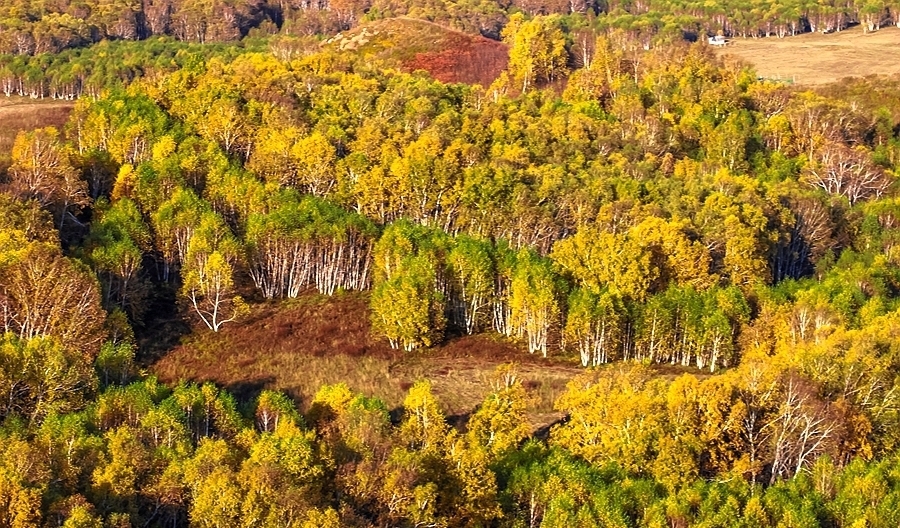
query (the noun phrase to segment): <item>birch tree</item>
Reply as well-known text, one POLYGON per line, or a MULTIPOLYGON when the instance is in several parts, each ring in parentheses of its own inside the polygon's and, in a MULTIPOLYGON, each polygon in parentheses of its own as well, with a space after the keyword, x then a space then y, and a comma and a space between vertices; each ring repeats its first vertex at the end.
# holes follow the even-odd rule
POLYGON ((516 267, 510 287, 509 301, 511 312, 510 324, 515 330, 518 336, 526 339, 529 352, 540 351, 543 356, 547 356, 549 338, 551 330, 558 325, 560 312, 558 297, 560 289, 557 275, 553 272, 550 260, 539 256, 530 249, 523 249, 518 254, 516 267))
POLYGON ((5 332, 13 332, 23 339, 45 336, 55 337, 63 346, 75 348, 91 355, 98 351, 102 338, 102 326, 105 316, 100 301, 100 287, 91 271, 78 261, 62 256, 59 248, 41 242, 34 242, 16 251, 0 254, 0 326, 5 332))
POLYGON ((455 238, 454 246, 448 254, 448 262, 453 279, 450 312, 454 323, 470 335, 481 329, 488 315, 487 311, 493 291, 495 273, 491 246, 489 242, 462 235, 455 238))
POLYGON ((172 271, 180 268, 186 263, 189 243, 204 214, 209 212, 210 208, 208 204, 198 197, 191 189, 179 188, 151 215, 151 221, 154 232, 154 240, 157 251, 161 254, 163 262, 162 279, 168 280, 172 271))
POLYGON ((492 391, 473 414, 467 428, 467 437, 471 444, 486 450, 492 459, 500 457, 514 449, 529 435, 530 427, 526 414, 527 395, 514 367, 510 365, 498 367, 492 381, 492 391))
POLYGON ((277 197, 268 213, 251 215, 248 221, 246 239, 250 276, 266 298, 295 297, 306 287, 313 286, 322 294, 331 295, 339 289, 362 290, 369 287, 371 278, 373 240, 376 232, 374 225, 362 216, 349 212, 318 198, 307 196, 302 197, 292 190, 284 190, 277 197))
POLYGON ((74 213, 90 203, 86 181, 81 178, 71 163, 67 150, 59 139, 59 133, 55 128, 50 127, 28 132, 20 132, 15 139, 11 156, 12 164, 9 169, 11 188, 14 194, 26 199, 34 199, 43 206, 52 209, 57 219, 57 227, 62 230, 68 218, 75 219, 74 213))
POLYGON ((436 263, 426 256, 416 256, 405 259, 403 270, 378 285, 372 293, 372 315, 374 328, 387 338, 392 348, 401 348, 408 351, 437 344, 442 336, 444 323, 443 296, 435 288, 436 263))
POLYGON ((517 253, 509 245, 506 241, 500 240, 494 248, 494 262, 495 274, 491 307, 493 329, 502 335, 509 337, 515 334, 515 330, 511 323, 512 318, 510 300, 511 283, 516 266, 517 253))
POLYGON ((892 183, 891 178, 879 167, 873 163, 865 149, 855 149, 838 142, 830 141, 814 151, 811 162, 804 173, 803 178, 809 185, 823 189, 830 194, 843 196, 849 201, 851 206, 862 200, 881 197, 892 183))
POLYGON ((376 244, 374 250, 374 266, 376 283, 372 298, 373 324, 389 341, 392 347, 410 350, 423 346, 432 346, 442 338, 446 322, 446 302, 450 288, 446 266, 446 257, 450 240, 443 232, 401 220, 390 225, 376 244))
POLYGON ((522 92, 541 82, 551 82, 565 74, 567 56, 564 36, 559 26, 559 18, 552 16, 539 16, 526 21, 520 13, 512 16, 503 34, 504 39, 511 44, 509 68, 514 77, 521 85, 522 92))
POLYGON ((72 412, 85 403, 85 397, 95 388, 96 382, 90 365, 77 348, 68 348, 52 336, 19 337, 12 333, 0 335, 0 402, 0 417, 4 418, 15 415, 28 419, 31 423, 35 423, 51 412, 72 412))
POLYGON ((626 233, 620 234, 602 232, 592 227, 583 227, 574 235, 559 241, 554 245, 551 255, 554 261, 565 271, 571 274, 579 284, 597 291, 607 288, 621 297, 642 301, 659 276, 659 267, 654 265, 650 251, 645 247, 643 241, 638 240, 626 233))
POLYGON ((837 425, 830 416, 827 404, 818 400, 812 392, 813 388, 798 378, 789 375, 782 385, 780 404, 769 420, 763 427, 772 439, 772 458, 769 484, 773 484, 780 478, 789 478, 795 476, 808 467, 821 455, 829 449, 837 432, 837 425))
POLYGON ((182 294, 193 310, 207 327, 216 332, 225 324, 236 320, 248 311, 248 307, 240 296, 235 293, 233 276, 234 268, 238 261, 239 251, 237 243, 224 221, 216 214, 211 212, 206 214, 189 242, 186 261, 183 273, 182 294))
POLYGON ((624 341, 623 336, 626 313, 621 300, 617 296, 606 291, 595 293, 584 288, 577 288, 570 294, 564 334, 567 347, 571 346, 577 348, 582 366, 597 366, 618 358, 624 341))

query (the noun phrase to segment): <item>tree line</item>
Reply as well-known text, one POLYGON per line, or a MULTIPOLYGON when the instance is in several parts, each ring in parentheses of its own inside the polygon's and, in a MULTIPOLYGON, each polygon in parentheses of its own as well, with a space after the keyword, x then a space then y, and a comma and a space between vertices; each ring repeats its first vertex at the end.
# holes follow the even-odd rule
POLYGON ((293 37, 333 35, 352 28, 367 20, 405 16, 436 22, 469 33, 499 39, 504 28, 521 12, 529 16, 561 15, 569 26, 599 30, 618 29, 641 34, 647 40, 664 34, 667 38, 704 37, 708 34, 749 37, 783 37, 805 32, 834 32, 859 23, 867 33, 888 25, 900 25, 900 6, 896 1, 842 0, 814 3, 783 0, 749 4, 741 0, 726 0, 702 5, 690 2, 517 0, 509 2, 485 1, 456 1, 424 2, 405 0, 324 0, 316 2, 221 1, 167 0, 149 3, 123 1, 111 2, 61 2, 53 5, 5 0, 0 7, 0 53, 15 55, 44 55, 107 41, 131 41, 164 36, 191 43, 235 42, 249 35, 260 36, 279 34, 293 37))

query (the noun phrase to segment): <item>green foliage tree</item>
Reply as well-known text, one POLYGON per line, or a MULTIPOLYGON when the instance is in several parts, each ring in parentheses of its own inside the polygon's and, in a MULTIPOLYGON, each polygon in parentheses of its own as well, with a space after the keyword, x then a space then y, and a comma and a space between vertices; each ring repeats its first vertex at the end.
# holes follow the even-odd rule
POLYGON ((519 336, 526 338, 529 352, 533 353, 539 350, 546 358, 550 332, 558 327, 560 310, 559 304, 560 288, 558 278, 552 269, 552 264, 548 259, 542 258, 529 250, 521 250, 516 257, 516 268, 511 281, 509 294, 510 324, 519 336))
POLYGON ((596 294, 585 288, 576 288, 570 293, 564 335, 568 346, 574 346, 578 350, 582 366, 596 366, 607 363, 617 357, 622 348, 624 341, 626 311, 622 302, 617 296, 606 291, 596 294))
POLYGON ((85 244, 88 254, 87 258, 100 278, 104 287, 104 304, 109 307, 116 306, 130 311, 133 316, 141 314, 142 303, 138 282, 144 253, 150 249, 151 234, 134 202, 125 197, 110 205, 98 204, 95 213, 99 216, 91 225, 91 231, 85 244))
POLYGON ((452 248, 447 256, 448 265, 453 278, 450 313, 454 323, 471 335, 485 326, 494 286, 495 276, 492 246, 486 241, 459 235, 455 240, 452 248))

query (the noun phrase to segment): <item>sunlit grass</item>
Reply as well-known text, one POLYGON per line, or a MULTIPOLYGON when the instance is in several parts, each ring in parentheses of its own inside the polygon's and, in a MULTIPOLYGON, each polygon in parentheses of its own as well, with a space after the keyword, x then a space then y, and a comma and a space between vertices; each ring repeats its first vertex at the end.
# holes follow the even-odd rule
POLYGON ((21 131, 26 131, 49 126, 54 126, 62 130, 74 105, 72 102, 55 101, 50 99, 40 100, 35 100, 27 98, 0 96, 0 175, 8 168, 10 161, 10 156, 16 135, 21 131))

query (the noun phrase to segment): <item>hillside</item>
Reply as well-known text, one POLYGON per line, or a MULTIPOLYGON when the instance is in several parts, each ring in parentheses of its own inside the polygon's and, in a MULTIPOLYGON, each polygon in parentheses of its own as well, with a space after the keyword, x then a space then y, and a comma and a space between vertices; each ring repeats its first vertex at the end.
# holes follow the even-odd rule
MULTIPOLYGON (((473 30, 430 15, 450 3, 369 8, 365 19, 408 13, 439 22, 376 21, 337 37, 308 13, 259 28, 234 47, 205 42, 235 37, 227 24, 182 37, 197 44, 158 39, 73 49, 57 56, 0 56, 0 82, 10 94, 80 98, 65 129, 43 128, 21 134, 0 173, 0 503, 0 526, 333 528, 649 526, 735 528, 900 526, 900 96, 896 80, 869 76, 804 90, 759 78, 745 62, 684 41, 685 22, 657 14, 597 16, 529 16, 512 11, 502 35, 510 47, 508 69, 488 88, 433 79, 491 82, 506 56, 504 46, 444 29, 473 30)), ((29 120, 40 100, 12 99, 0 122, 7 131, 61 121, 29 120)), ((723 35, 783 34, 799 14, 721 29, 723 35)), ((859 19, 807 12, 810 30, 843 28, 859 19)), ((814 54, 797 38, 781 58, 814 54)), ((850 55, 877 68, 892 56, 880 47, 881 59, 850 55)), ((348 15, 332 3, 329 17, 348 15)))
POLYGON ((505 44, 479 36, 473 36, 446 28, 434 23, 410 18, 396 18, 375 21, 346 32, 341 33, 326 41, 326 45, 340 51, 351 51, 360 56, 395 64, 405 71, 426 70, 437 80, 449 83, 458 82, 488 86, 506 68, 508 60, 508 50, 505 44))

